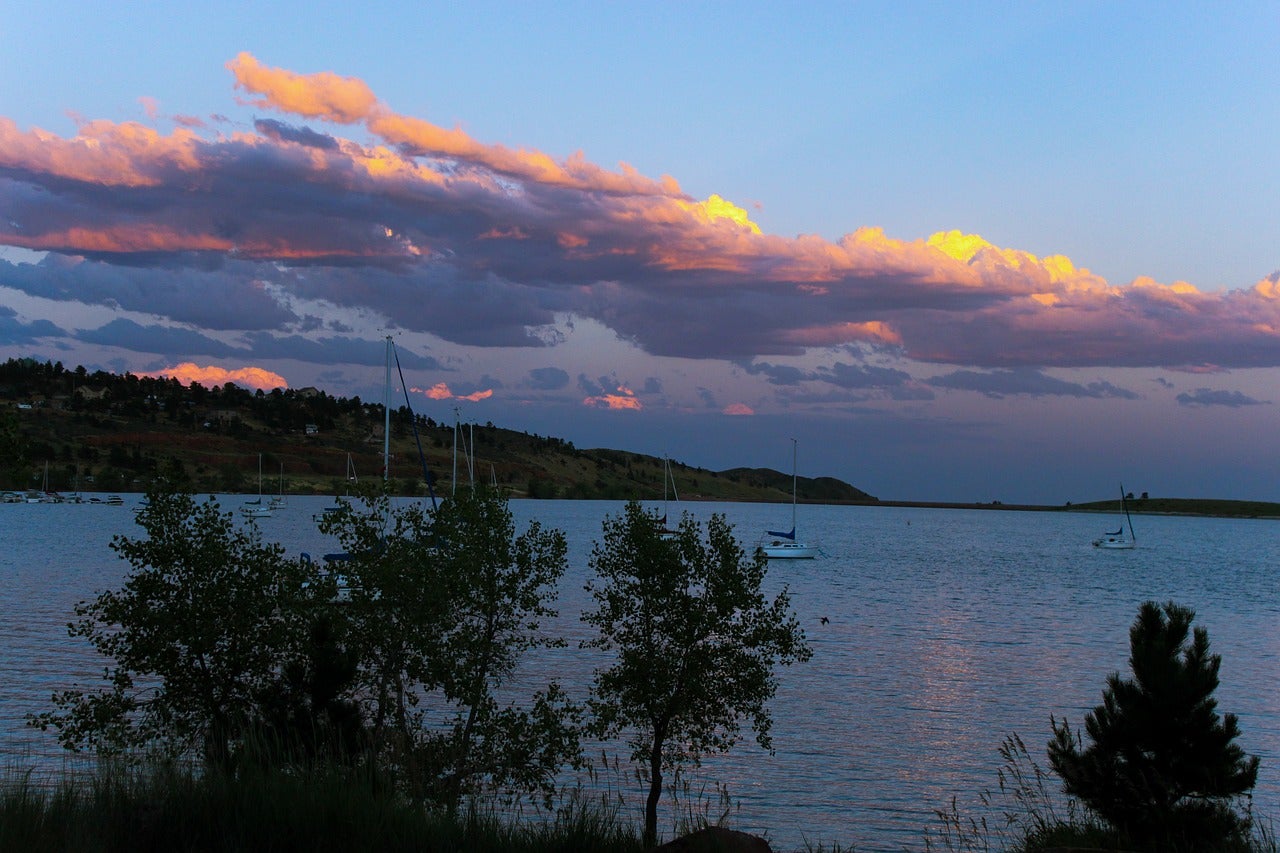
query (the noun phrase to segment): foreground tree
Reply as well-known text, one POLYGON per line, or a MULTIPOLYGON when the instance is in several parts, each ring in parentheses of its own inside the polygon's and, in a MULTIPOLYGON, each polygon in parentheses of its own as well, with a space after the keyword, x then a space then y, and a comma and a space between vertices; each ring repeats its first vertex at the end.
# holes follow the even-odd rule
POLYGON ((111 662, 102 675, 107 685, 98 691, 75 689, 54 694, 55 710, 33 718, 34 725, 57 728, 60 741, 69 749, 91 748, 108 753, 146 747, 172 754, 195 752, 210 762, 229 761, 247 734, 261 723, 264 706, 273 702, 284 670, 305 657, 310 607, 319 591, 313 571, 304 562, 287 558, 279 545, 263 544, 256 527, 242 528, 211 499, 198 505, 190 494, 154 491, 136 519, 147 535, 137 539, 117 535, 110 546, 132 566, 123 587, 79 604, 69 634, 84 638, 111 662))
POLYGON ((1220 656, 1210 654, 1207 631, 1200 627, 1191 632, 1194 611, 1171 602, 1162 606, 1144 602, 1130 631, 1132 680, 1115 673, 1108 678, 1102 703, 1084 718, 1088 747, 1066 721, 1054 725, 1054 737, 1047 746, 1051 765, 1063 780, 1065 792, 1078 798, 1131 842, 1152 850, 1213 850, 1248 837, 1249 819, 1232 808, 1232 800, 1254 788, 1260 759, 1247 756, 1235 742, 1239 729, 1235 715, 1218 716, 1213 695, 1219 683, 1220 656))
POLYGON ((784 589, 769 602, 761 590, 768 561, 760 554, 746 556, 724 516, 712 515, 704 538, 701 526, 686 513, 673 540, 664 540, 657 520, 632 501, 619 516, 604 519, 602 541, 594 546, 590 561, 600 580, 586 585, 599 607, 582 618, 598 630, 598 638, 583 644, 618 653, 613 665, 596 673, 590 702, 596 735, 607 738, 626 733, 633 760, 647 769, 649 784, 645 813, 644 844, 656 843, 657 810, 665 771, 699 761, 704 754, 727 751, 739 740, 743 721, 748 720, 760 746, 771 750, 771 719, 766 706, 776 691, 775 666, 809 659, 811 655, 784 589))
POLYGON ((572 708, 554 681, 521 704, 499 700, 522 655, 535 646, 564 644, 543 634, 541 623, 557 614, 549 605, 567 562, 564 534, 533 522, 518 535, 506 499, 493 489, 462 490, 433 512, 417 504, 392 508, 385 494, 373 496, 362 513, 349 508, 323 524, 324 529, 338 534, 350 558, 343 564, 351 600, 343 611, 363 649, 359 674, 373 731, 384 748, 397 749, 420 794, 455 810, 465 798, 484 792, 550 793, 557 770, 577 755, 578 743, 572 708))

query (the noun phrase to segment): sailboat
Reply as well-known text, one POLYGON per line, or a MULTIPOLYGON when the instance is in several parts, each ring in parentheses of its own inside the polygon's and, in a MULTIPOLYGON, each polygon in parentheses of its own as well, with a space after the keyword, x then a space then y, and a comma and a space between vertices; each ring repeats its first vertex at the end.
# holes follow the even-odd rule
POLYGON ((679 500, 673 473, 671 470, 669 458, 664 456, 664 513, 660 520, 659 537, 665 541, 671 541, 677 538, 677 531, 670 528, 668 520, 669 516, 668 487, 670 488, 670 493, 674 495, 677 503, 679 500))
MULTIPOLYGON (((388 335, 386 339, 386 367, 384 389, 383 465, 382 470, 384 489, 388 488, 390 477, 391 452, 390 448, 391 420, 392 365, 395 365, 405 397, 405 407, 408 411, 433 512, 438 508, 433 484, 434 480, 428 469, 418 430, 416 417, 413 412, 392 337, 388 335)), ((324 563, 337 583, 336 603, 349 602, 352 596, 351 580, 340 567, 353 558, 346 551, 323 554, 324 563)), ((356 480, 354 468, 348 453, 348 484, 356 480)), ((337 510, 336 506, 324 511, 326 515, 337 510)), ((304 552, 302 556, 309 562, 310 556, 304 552)), ((390 520, 384 516, 384 527, 390 520)))
POLYGON ((241 515, 251 519, 273 517, 273 511, 271 506, 263 503, 262 496, 262 454, 258 453, 258 460, 259 474, 258 495, 257 499, 244 502, 240 509, 241 515))
POLYGON ((283 462, 280 463, 279 488, 278 495, 270 499, 270 507, 273 509, 279 509, 285 507, 287 502, 283 492, 283 462))
POLYGON ((1118 530, 1114 532, 1107 532, 1101 537, 1092 543, 1095 547, 1107 549, 1134 549, 1137 545, 1128 508, 1126 495, 1122 483, 1120 489, 1122 506, 1129 532, 1127 538, 1124 534, 1125 524, 1121 524, 1118 530))
MULTIPOLYGON (((346 463, 346 482, 345 497, 350 499, 350 485, 358 481, 351 455, 347 452, 346 463)), ((323 508, 322 514, 313 516, 314 521, 319 521, 325 518, 334 517, 343 507, 343 499, 335 496, 335 500, 333 505, 323 508)))
POLYGON ((768 537, 773 537, 771 542, 759 547, 768 559, 811 559, 818 556, 820 550, 817 546, 796 541, 796 466, 797 440, 793 438, 793 472, 792 495, 792 527, 789 532, 767 531, 768 537))

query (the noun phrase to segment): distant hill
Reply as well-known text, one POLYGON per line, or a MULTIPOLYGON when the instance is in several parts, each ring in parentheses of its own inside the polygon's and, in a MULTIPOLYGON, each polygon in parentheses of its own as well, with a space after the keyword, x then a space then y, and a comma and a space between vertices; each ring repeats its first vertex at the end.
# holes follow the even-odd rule
MULTIPOLYGON (((1130 499, 1127 506, 1132 514, 1156 514, 1280 519, 1280 504, 1270 502, 1215 499, 1147 498, 1130 499)), ((1116 500, 1071 504, 1064 508, 1074 511, 1102 512, 1119 514, 1123 512, 1122 501, 1116 500)))
MULTIPOLYGON (((229 383, 217 389, 174 381, 65 368, 59 363, 12 359, 0 365, 0 489, 40 488, 47 463, 51 491, 140 491, 157 475, 183 482, 197 492, 257 492, 260 453, 266 494, 282 489, 291 494, 332 494, 345 492, 348 455, 361 480, 382 477, 383 405, 354 398, 336 398, 313 388, 253 392, 229 383)), ((662 500, 665 466, 661 458, 615 449, 580 449, 565 440, 487 424, 464 425, 456 457, 459 483, 494 482, 516 497, 662 500)), ((391 412, 391 486, 396 493, 422 495, 427 489, 418 444, 437 495, 450 492, 455 464, 454 427, 400 408, 391 412)), ((672 460, 671 467, 679 499, 786 502, 791 500, 791 475, 767 469, 738 469, 716 472, 672 460)), ((877 499, 838 479, 797 478, 799 501, 874 503, 877 499)))
MULTIPOLYGON (((877 503, 877 498, 838 479, 829 477, 809 478, 798 476, 796 480, 797 499, 818 503, 877 503)), ((735 468, 720 472, 720 476, 747 483, 758 488, 780 491, 789 496, 792 475, 765 468, 735 468)))

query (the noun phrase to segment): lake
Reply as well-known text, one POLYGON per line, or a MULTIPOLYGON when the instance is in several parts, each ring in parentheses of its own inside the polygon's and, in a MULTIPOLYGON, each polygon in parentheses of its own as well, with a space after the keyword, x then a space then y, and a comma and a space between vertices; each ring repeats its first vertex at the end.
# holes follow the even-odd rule
MULTIPOLYGON (((737 805, 733 826, 768 836, 777 850, 796 850, 806 842, 836 842, 865 851, 922 849, 925 829, 938 826, 934 811, 957 797, 961 810, 979 817, 978 792, 996 787, 1000 742, 1016 732, 1044 767, 1051 715, 1080 727, 1112 671, 1127 672, 1128 630, 1142 601, 1173 601, 1193 607, 1222 661, 1219 710, 1239 716, 1242 749, 1263 759, 1253 808, 1265 820, 1280 820, 1280 529, 1276 521, 1135 516, 1138 549, 1104 552, 1089 545, 1116 517, 1093 514, 870 507, 801 506, 799 536, 822 544, 824 559, 771 563, 766 587, 772 592, 785 584, 814 651, 812 661, 780 670, 780 690, 772 704, 774 756, 749 741, 707 763, 698 780, 724 783, 737 805)), ((126 566, 107 546, 113 534, 136 535, 132 495, 123 508, 92 505, 0 505, 0 754, 6 766, 57 767, 62 759, 53 737, 24 727, 25 714, 47 709, 52 691, 96 678, 102 666, 83 643, 65 635, 75 603, 119 584, 126 566)), ((586 604, 587 558, 604 516, 623 507, 616 502, 512 501, 518 526, 533 518, 566 532, 571 565, 562 583, 559 629, 573 641, 589 635, 576 617, 586 604)), ((336 547, 317 532, 312 518, 331 497, 290 497, 286 509, 259 523, 267 538, 315 555, 336 547)), ((790 505, 681 503, 677 506, 704 521, 713 511, 726 514, 745 544, 754 545, 761 530, 789 525, 790 505)), ((580 696, 591 678, 589 658, 543 664, 580 696)), ((521 676, 536 683, 543 675, 534 659, 521 676)), ((238 506, 243 497, 222 497, 225 510, 238 506)), ((634 800, 637 817, 644 797, 636 784, 634 800)), ((664 813, 659 828, 670 837, 670 817, 664 813)), ((613 786, 633 784, 620 773, 613 786)))

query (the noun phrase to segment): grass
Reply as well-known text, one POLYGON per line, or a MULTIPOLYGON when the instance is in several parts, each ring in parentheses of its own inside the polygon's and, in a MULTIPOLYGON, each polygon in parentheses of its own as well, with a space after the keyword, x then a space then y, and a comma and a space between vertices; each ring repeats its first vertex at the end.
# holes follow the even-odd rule
MULTIPOLYGON (((476 808, 455 817, 397 794, 387 780, 349 769, 275 770, 252 765, 233 772, 214 770, 195 772, 185 765, 112 763, 104 760, 93 775, 66 775, 47 783, 14 771, 0 779, 0 850, 58 853, 143 853, 180 850, 196 853, 279 853, 283 851, 344 851, 379 853, 642 853, 639 825, 624 817, 622 801, 605 777, 605 792, 570 791, 554 810, 533 814, 476 808)), ((1136 849, 1058 793, 1058 779, 1040 767, 1016 734, 1003 741, 997 790, 981 792, 974 812, 962 810, 956 798, 936 812, 936 823, 924 831, 924 851, 1036 853, 1053 850, 1130 851, 1136 849)), ((668 790, 675 813, 673 838, 710 825, 725 825, 734 809, 725 788, 698 789, 679 779, 668 790)), ((1280 853, 1272 826, 1255 819, 1251 837, 1205 853, 1280 853)), ((805 842, 804 853, 855 853, 856 846, 805 842)), ((596 775, 621 777, 621 766, 607 763, 596 775)))
MULTIPOLYGON (((1061 782, 1055 775, 1039 766, 1017 734, 1006 737, 999 750, 1002 761, 997 789, 981 792, 976 813, 962 812, 955 797, 945 808, 934 810, 938 823, 925 834, 926 851, 962 851, 966 853, 989 853, 996 850, 1011 853, 1045 853, 1064 850, 1134 852, 1143 850, 1089 814, 1078 801, 1059 794, 1061 782)), ((1227 841, 1211 851, 1199 846, 1180 849, 1162 848, 1158 853, 1280 853, 1280 847, 1268 822, 1254 819, 1249 839, 1227 841)), ((1243 808, 1251 815, 1247 800, 1243 808)))
POLYGON ((478 810, 454 818, 390 793, 372 779, 333 770, 297 773, 252 769, 234 773, 208 772, 198 775, 161 764, 144 768, 105 765, 86 785, 61 782, 49 790, 34 783, 28 775, 11 777, 0 784, 0 850, 94 853, 142 853, 146 851, 195 851, 251 853, 255 851, 355 851, 447 853, 454 851, 540 853, 642 850, 638 834, 607 808, 583 802, 570 803, 545 821, 512 821, 478 810))

